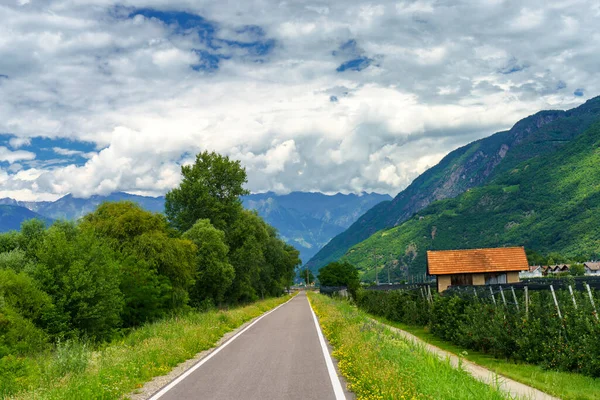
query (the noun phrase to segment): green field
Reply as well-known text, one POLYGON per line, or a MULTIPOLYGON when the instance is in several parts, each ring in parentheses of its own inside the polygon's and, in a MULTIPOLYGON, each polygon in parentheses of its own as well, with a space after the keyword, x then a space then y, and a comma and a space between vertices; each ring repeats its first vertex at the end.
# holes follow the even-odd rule
POLYGON ((476 380, 466 372, 455 368, 418 346, 401 338, 390 330, 371 320, 367 314, 345 302, 335 300, 323 295, 310 293, 309 298, 312 306, 318 316, 322 330, 334 349, 333 356, 339 360, 339 369, 349 383, 349 388, 356 394, 358 399, 455 399, 508 399, 508 396, 494 388, 476 380))

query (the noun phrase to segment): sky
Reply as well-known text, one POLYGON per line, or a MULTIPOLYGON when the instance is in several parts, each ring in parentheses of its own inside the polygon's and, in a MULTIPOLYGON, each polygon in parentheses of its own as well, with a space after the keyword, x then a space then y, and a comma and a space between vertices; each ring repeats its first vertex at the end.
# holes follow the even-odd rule
POLYGON ((131 0, 120 2, 101 0, 0 0, 0 196, 26 200, 53 200, 70 192, 79 198, 118 191, 159 196, 179 184, 181 164, 193 162, 195 154, 208 149, 241 161, 248 173, 248 188, 254 192, 310 191, 356 193, 372 191, 394 195, 453 149, 511 126, 520 119, 543 109, 568 109, 600 94, 600 3, 596 0, 552 0, 336 1, 250 0, 238 1, 131 0))

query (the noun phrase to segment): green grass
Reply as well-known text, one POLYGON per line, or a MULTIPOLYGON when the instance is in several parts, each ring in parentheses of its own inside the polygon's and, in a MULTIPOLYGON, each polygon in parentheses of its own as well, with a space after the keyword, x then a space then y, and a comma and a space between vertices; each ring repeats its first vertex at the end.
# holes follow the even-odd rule
POLYGON ((539 366, 494 358, 490 355, 461 348, 438 338, 429 332, 427 328, 411 326, 389 320, 369 314, 370 317, 386 324, 409 332, 427 342, 449 352, 459 355, 468 360, 485 367, 499 374, 528 385, 547 393, 565 400, 585 400, 600 399, 600 380, 579 374, 546 370, 539 366))
POLYGON ((423 348, 401 338, 389 329, 371 320, 367 314, 345 302, 335 300, 322 295, 310 293, 309 298, 325 335, 334 348, 333 356, 339 360, 339 369, 349 383, 349 389, 356 394, 358 399, 451 399, 455 400, 470 399, 505 399, 510 398, 495 388, 476 380, 464 371, 453 368, 448 361, 443 361, 423 348))
POLYGON ((0 398, 29 399, 118 399, 142 386, 146 382, 157 376, 167 374, 178 364, 193 357, 199 352, 212 348, 223 335, 289 299, 289 296, 256 302, 247 306, 226 310, 217 310, 201 313, 192 313, 149 324, 135 330, 122 339, 92 351, 85 344, 70 342, 59 345, 55 351, 43 354, 33 358, 5 358, 0 360, 0 398))

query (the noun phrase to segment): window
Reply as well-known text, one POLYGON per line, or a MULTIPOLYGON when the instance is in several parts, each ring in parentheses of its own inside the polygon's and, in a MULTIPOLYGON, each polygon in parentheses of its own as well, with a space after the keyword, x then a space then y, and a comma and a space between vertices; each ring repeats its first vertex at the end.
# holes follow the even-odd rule
POLYGON ((506 273, 486 273, 485 275, 484 273, 485 283, 487 285, 502 284, 506 284, 507 282, 507 278, 506 273))
POLYGON ((451 275, 451 285, 472 285, 473 283, 472 274, 454 274, 456 275, 451 275))

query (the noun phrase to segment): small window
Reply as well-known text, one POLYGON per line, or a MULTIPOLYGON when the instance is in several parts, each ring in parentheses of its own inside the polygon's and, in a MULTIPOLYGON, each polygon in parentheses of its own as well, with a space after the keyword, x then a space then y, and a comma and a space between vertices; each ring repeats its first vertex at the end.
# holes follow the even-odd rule
POLYGON ((451 276, 451 285, 472 285, 473 281, 472 274, 456 274, 451 276))
POLYGON ((486 273, 485 275, 484 273, 485 283, 486 285, 505 284, 507 283, 507 278, 506 273, 486 273))

